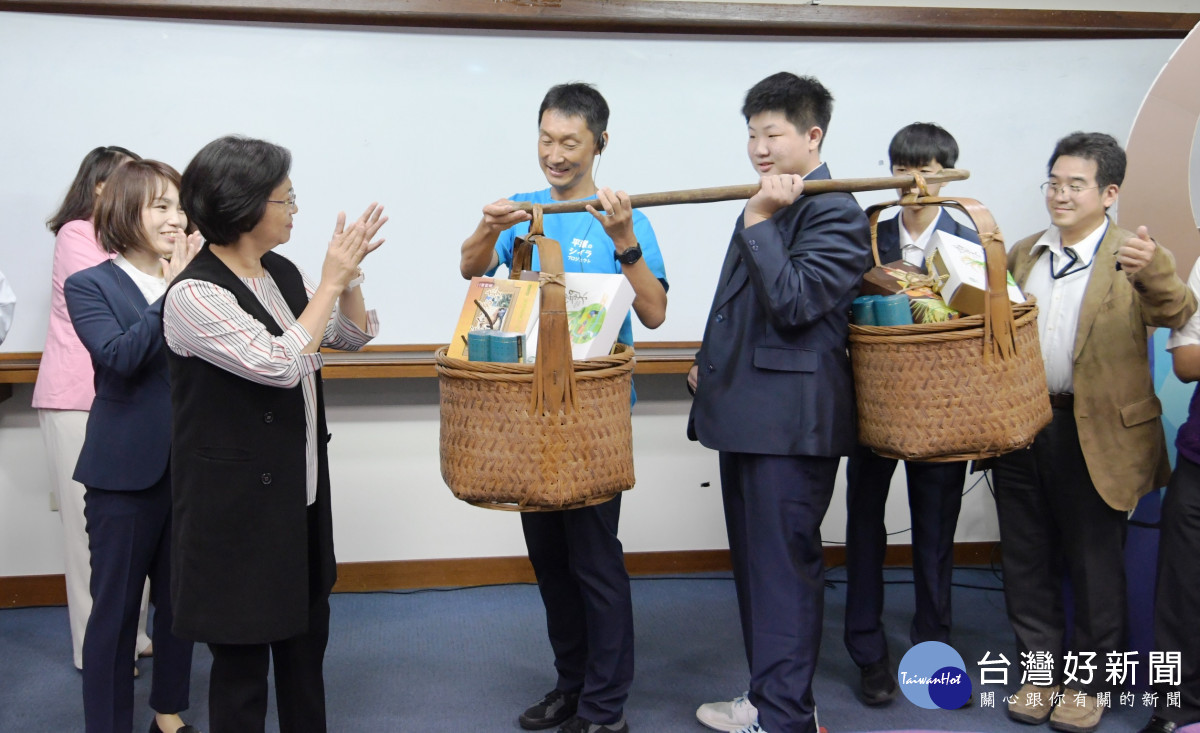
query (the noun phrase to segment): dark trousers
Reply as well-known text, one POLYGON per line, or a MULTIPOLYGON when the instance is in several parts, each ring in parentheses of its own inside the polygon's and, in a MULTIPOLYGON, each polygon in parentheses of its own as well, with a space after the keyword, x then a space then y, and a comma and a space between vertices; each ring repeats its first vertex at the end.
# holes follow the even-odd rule
POLYGON ((209 703, 210 733, 264 733, 268 701, 268 673, 273 660, 280 733, 323 733, 327 730, 323 662, 328 642, 330 617, 329 594, 320 581, 320 559, 317 544, 319 516, 315 505, 310 505, 307 512, 309 547, 309 625, 306 632, 286 639, 257 644, 208 644, 213 656, 210 678, 209 703))
POLYGON ((1166 652, 1179 652, 1181 656, 1180 684, 1154 684, 1158 697, 1155 714, 1172 721, 1181 726, 1200 721, 1200 636, 1197 632, 1196 615, 1200 605, 1200 466, 1180 454, 1162 506, 1154 621, 1155 649, 1166 652), (1174 692, 1180 693, 1179 707, 1169 706, 1167 695, 1174 692))
POLYGON ((1126 513, 1109 507, 1096 491, 1084 459, 1072 410, 1054 409, 1052 422, 1038 434, 1031 447, 996 458, 994 470, 1007 611, 1020 652, 1047 651, 1053 655, 1055 680, 1088 694, 1112 689, 1105 680, 1104 663, 1107 653, 1123 649, 1126 599, 1123 550, 1126 530, 1126 513), (1064 680, 1063 652, 1095 653, 1091 663, 1096 666, 1090 683, 1064 680), (1070 650, 1065 648, 1064 579, 1070 579, 1074 602, 1073 637, 1070 650))
POLYGON ((523 513, 521 517, 526 544, 546 611, 548 632, 558 675, 557 690, 580 693, 577 715, 595 723, 609 724, 620 720, 634 674, 634 638, 631 592, 621 544, 617 537, 621 498, 619 494, 611 500, 595 506, 564 511, 523 513))
MULTIPOLYGON (((884 598, 883 565, 888 542, 884 514, 892 477, 898 461, 880 456, 860 444, 849 460, 847 470, 847 515, 846 548, 847 590, 844 640, 851 657, 860 667, 887 659, 888 651, 882 621, 884 598)), ((967 462, 934 463, 905 461, 911 523, 915 608, 909 635, 913 645, 926 641, 949 642, 951 623, 951 589, 954 536, 960 509, 967 462)))
POLYGON ((749 699, 757 708, 761 727, 770 733, 816 733, 812 687, 821 636, 824 595, 824 566, 820 527, 833 492, 839 458, 762 455, 722 452, 719 461, 726 523, 750 677, 749 699))
POLYGON ((85 515, 92 569, 90 584, 93 605, 86 629, 83 650, 83 694, 86 733, 128 733, 132 730, 134 693, 132 671, 141 598, 146 579, 150 579, 150 597, 154 607, 152 638, 155 652, 149 707, 162 714, 178 713, 188 708, 193 643, 177 638, 170 632, 173 618, 169 591, 171 500, 169 472, 152 487, 138 491, 110 491, 88 487, 85 494, 85 515))
POLYGON ((326 729, 325 695, 323 677, 323 660, 328 640, 329 614, 328 595, 310 605, 310 627, 305 634, 267 644, 209 644, 213 659, 210 682, 210 729, 212 733, 260 733, 264 732, 268 701, 268 670, 273 658, 280 733, 323 733, 326 729))

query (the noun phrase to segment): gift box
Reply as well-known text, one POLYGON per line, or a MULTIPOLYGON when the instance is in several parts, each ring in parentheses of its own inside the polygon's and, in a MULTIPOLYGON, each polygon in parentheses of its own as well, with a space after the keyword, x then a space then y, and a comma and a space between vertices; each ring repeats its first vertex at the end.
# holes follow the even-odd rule
MULTIPOLYGON (((958 317, 959 313, 945 303, 939 293, 942 279, 929 274, 922 268, 901 260, 872 268, 864 277, 860 292, 864 296, 884 296, 903 294, 909 297, 913 323, 928 323, 941 322, 958 317)), ((878 325, 900 325, 896 323, 885 324, 879 321, 878 325)), ((859 321, 859 325, 874 325, 859 321)))
MULTIPOLYGON (((941 296, 949 306, 967 315, 979 315, 984 313, 986 294, 986 272, 983 246, 940 230, 933 234, 927 265, 932 275, 945 280, 941 288, 941 296)), ((1010 301, 1016 304, 1025 302, 1025 298, 1009 272, 1007 278, 1007 290, 1010 301)))
POLYGON ((924 269, 901 260, 874 267, 864 275, 860 289, 860 295, 893 295, 914 287, 919 287, 925 285, 925 280, 928 276, 924 269))

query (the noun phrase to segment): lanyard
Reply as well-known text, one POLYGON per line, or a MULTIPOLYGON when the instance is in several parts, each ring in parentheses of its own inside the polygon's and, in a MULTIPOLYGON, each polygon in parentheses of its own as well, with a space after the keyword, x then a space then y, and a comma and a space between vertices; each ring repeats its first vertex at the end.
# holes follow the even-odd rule
POLYGON ((1105 227, 1094 248, 1091 259, 1085 264, 1080 265, 1078 256, 1073 248, 1065 247, 1063 249, 1069 260, 1060 271, 1055 269, 1055 256, 1052 250, 1050 254, 1050 273, 1052 278, 1056 280, 1084 271, 1094 262, 1100 246, 1107 232, 1108 223, 1106 219, 1105 227))

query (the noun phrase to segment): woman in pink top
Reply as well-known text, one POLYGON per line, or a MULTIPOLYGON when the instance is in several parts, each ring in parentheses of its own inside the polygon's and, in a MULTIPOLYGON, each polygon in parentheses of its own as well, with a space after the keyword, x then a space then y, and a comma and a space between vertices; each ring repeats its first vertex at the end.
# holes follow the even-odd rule
MULTIPOLYGON (((66 587, 75 667, 82 670, 83 639, 92 604, 90 590, 90 557, 84 517, 84 487, 71 479, 83 444, 88 413, 94 397, 92 358, 78 338, 71 323, 63 293, 63 283, 70 275, 111 258, 97 241, 91 219, 95 198, 112 172, 127 160, 141 160, 137 154, 118 146, 93 148, 85 157, 59 209, 46 223, 56 235, 52 272, 51 310, 47 335, 31 405, 37 410, 49 460, 51 479, 64 527, 64 552, 66 587)), ((151 643, 145 632, 145 602, 143 598, 137 649, 143 652, 151 643)))

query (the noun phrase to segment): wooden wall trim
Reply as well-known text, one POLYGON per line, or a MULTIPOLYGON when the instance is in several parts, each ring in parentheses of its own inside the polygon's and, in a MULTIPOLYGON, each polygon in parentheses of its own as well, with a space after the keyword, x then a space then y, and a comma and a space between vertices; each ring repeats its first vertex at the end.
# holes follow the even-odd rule
MULTIPOLYGON (((333 592, 362 592, 443 587, 461 587, 534 582, 532 567, 525 556, 342 563, 338 567, 339 578, 333 592)), ((626 565, 631 575, 636 576, 723 572, 731 570, 728 550, 699 550, 693 551, 626 553, 626 565)), ((65 583, 62 575, 0 577, 0 608, 66 605, 65 583)), ((955 565, 986 565, 998 559, 998 542, 980 542, 955 544, 955 565)), ((887 566, 910 566, 912 561, 911 545, 889 545, 885 559, 887 566)), ((844 546, 825 547, 826 567, 844 564, 845 555, 844 546)))
POLYGON ((213 20, 500 30, 797 36, 1055 38, 1181 38, 1200 21, 1200 13, 830 6, 774 3, 706 2, 662 0, 220 0, 186 1, 152 0, 0 0, 0 10, 28 12, 213 20))
MULTIPOLYGON (((358 352, 344 352, 325 350, 325 365, 321 373, 324 379, 436 378, 433 354, 442 345, 418 344, 414 345, 370 345, 358 352)), ((695 351, 699 348, 699 342, 644 342, 636 344, 637 353, 634 374, 686 374, 692 363, 695 351)), ((0 353, 0 401, 6 398, 5 385, 36 382, 41 353, 37 352, 0 353)), ((12 395, 10 386, 6 395, 12 395)))

